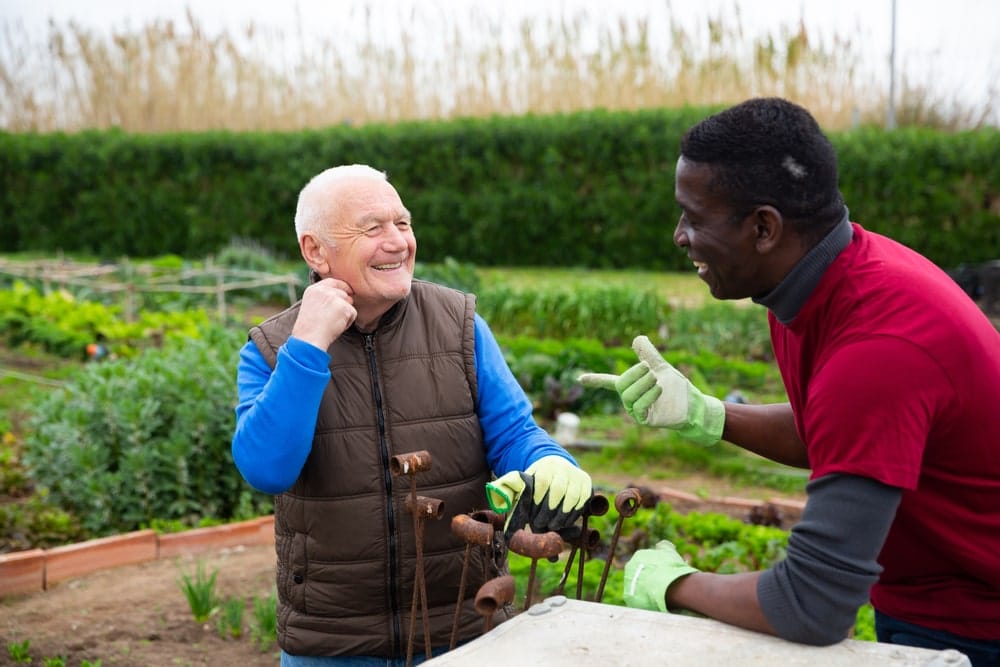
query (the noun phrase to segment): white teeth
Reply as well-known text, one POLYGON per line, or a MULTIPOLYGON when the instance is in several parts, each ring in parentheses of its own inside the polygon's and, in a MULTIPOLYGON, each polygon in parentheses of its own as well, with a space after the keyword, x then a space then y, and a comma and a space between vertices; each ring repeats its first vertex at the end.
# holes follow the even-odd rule
POLYGON ((401 262, 398 262, 393 264, 389 264, 377 265, 373 267, 377 270, 390 270, 398 268, 402 265, 401 262))

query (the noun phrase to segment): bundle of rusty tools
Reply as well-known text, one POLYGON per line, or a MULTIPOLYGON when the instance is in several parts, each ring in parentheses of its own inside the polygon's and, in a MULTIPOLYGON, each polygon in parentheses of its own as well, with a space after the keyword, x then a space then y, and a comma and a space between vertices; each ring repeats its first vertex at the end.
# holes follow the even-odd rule
POLYGON ((415 543, 415 577, 407 645, 407 667, 412 666, 412 661, 418 604, 418 599, 420 603, 425 650, 427 659, 432 658, 432 652, 428 614, 428 602, 424 572, 423 555, 424 523, 426 518, 440 519, 444 509, 442 500, 418 496, 416 492, 416 473, 430 469, 431 459, 429 452, 423 450, 394 456, 390 460, 390 470, 394 476, 407 475, 410 479, 410 494, 406 501, 406 509, 413 516, 415 543))
MULTIPOLYGON (((495 549, 502 544, 505 516, 489 510, 480 510, 467 514, 453 516, 451 523, 452 533, 463 540, 466 545, 449 646, 450 651, 456 646, 472 551, 477 545, 483 552, 483 582, 474 599, 474 610, 484 618, 484 633, 491 630, 494 617, 499 609, 513 602, 515 597, 515 580, 510 574, 487 579, 487 564, 496 560, 495 549)), ((523 528, 514 532, 507 545, 510 550, 531 560, 523 611, 530 608, 534 593, 537 561, 543 558, 555 563, 567 543, 571 547, 562 575, 553 595, 562 595, 573 566, 577 565, 576 599, 582 600, 585 562, 588 554, 601 544, 600 532, 588 526, 589 517, 606 515, 611 504, 603 494, 593 494, 581 512, 581 525, 543 533, 534 533, 523 528)), ((415 544, 415 576, 408 633, 406 666, 412 665, 417 615, 421 616, 427 660, 432 657, 425 570, 423 561, 424 523, 427 518, 440 519, 444 514, 444 501, 417 495, 416 473, 431 469, 431 457, 429 452, 422 450, 394 456, 390 460, 390 470, 394 477, 409 476, 410 491, 405 503, 406 510, 412 515, 415 544)), ((594 601, 601 602, 624 520, 635 515, 642 503, 641 490, 630 487, 617 493, 614 502, 618 516, 594 601)))

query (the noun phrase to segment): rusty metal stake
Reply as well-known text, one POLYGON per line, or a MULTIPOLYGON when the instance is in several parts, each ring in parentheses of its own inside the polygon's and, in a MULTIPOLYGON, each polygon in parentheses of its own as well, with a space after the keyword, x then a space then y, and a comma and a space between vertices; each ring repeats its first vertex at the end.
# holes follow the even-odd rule
POLYGON ((525 611, 530 607, 536 573, 537 560, 543 558, 550 559, 558 556, 563 548, 563 541, 559 534, 555 531, 538 534, 532 533, 523 529, 518 529, 513 535, 508 544, 510 550, 531 559, 531 563, 524 607, 525 611))
MULTIPOLYGON (((582 513, 581 541, 584 537, 591 538, 588 529, 588 521, 590 516, 601 516, 607 513, 609 509, 609 502, 605 496, 598 494, 594 494, 586 503, 582 513)), ((588 549, 586 544, 582 540, 579 552, 578 575, 577 581, 576 596, 576 600, 582 600, 582 589, 584 578, 584 571, 585 561, 588 554, 588 549)))
POLYGON ((452 533, 464 540, 466 544, 459 588, 449 646, 449 650, 453 650, 456 646, 460 617, 464 599, 467 573, 470 563, 471 552, 474 545, 492 546, 493 536, 496 529, 495 525, 489 517, 478 518, 474 515, 455 515, 452 520, 451 527, 452 533))
POLYGON ((624 519, 635 515, 641 503, 641 495, 639 489, 631 487, 621 491, 616 495, 614 504, 619 514, 611 540, 609 552, 604 567, 595 599, 596 602, 601 602, 606 582, 615 553, 624 519))
POLYGON ((493 538, 488 545, 484 545, 482 548, 484 554, 482 574, 482 580, 486 581, 489 577, 488 567, 490 563, 496 563, 496 548, 502 539, 498 534, 503 531, 506 521, 506 516, 489 509, 473 511, 470 516, 477 521, 489 523, 493 526, 494 530, 493 538))
POLYGON ((422 621, 424 633, 426 656, 428 660, 432 657, 432 649, 430 643, 427 604, 423 566, 423 526, 424 510, 434 511, 426 507, 421 507, 416 491, 416 473, 430 469, 432 460, 428 451, 421 450, 394 456, 390 459, 390 471, 395 476, 407 475, 410 479, 410 495, 406 502, 407 510, 413 515, 415 546, 415 576, 407 648, 407 667, 412 666, 412 661, 418 600, 422 603, 422 621))
POLYGON ((421 604, 421 615, 427 660, 431 658, 432 647, 431 647, 425 574, 423 564, 424 523, 427 518, 440 519, 443 513, 443 501, 439 499, 429 498, 422 496, 416 496, 407 499, 406 508, 414 517, 414 527, 416 551, 416 564, 413 600, 411 606, 411 619, 408 646, 408 661, 412 656, 412 652, 417 604, 418 596, 421 604))
POLYGON ((475 600, 475 609, 484 619, 484 633, 489 632, 492 627, 493 616, 497 610, 505 604, 509 603, 514 599, 515 589, 515 581, 513 575, 504 575, 485 582, 478 591, 475 600))
POLYGON ((572 546, 562 575, 558 584, 552 595, 562 595, 565 585, 572 570, 577 553, 583 549, 592 549, 599 545, 600 541, 600 536, 599 531, 592 529, 588 529, 586 535, 581 531, 578 537, 570 538, 567 542, 572 546))

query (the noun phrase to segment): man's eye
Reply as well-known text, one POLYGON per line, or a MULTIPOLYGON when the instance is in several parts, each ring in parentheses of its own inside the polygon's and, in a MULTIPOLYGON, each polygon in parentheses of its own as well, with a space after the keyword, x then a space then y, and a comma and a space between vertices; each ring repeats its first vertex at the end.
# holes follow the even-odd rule
POLYGON ((401 220, 396 223, 397 228, 404 231, 411 229, 411 221, 401 220))

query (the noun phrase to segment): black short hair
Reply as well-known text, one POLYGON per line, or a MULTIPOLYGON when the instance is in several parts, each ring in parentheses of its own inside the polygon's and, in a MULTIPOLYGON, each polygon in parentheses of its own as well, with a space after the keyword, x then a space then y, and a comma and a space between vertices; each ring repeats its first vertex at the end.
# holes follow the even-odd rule
POLYGON ((796 225, 799 233, 809 236, 826 231, 843 218, 844 202, 838 186, 838 170, 835 150, 813 117, 805 108, 781 98, 754 98, 706 118, 688 130, 681 139, 680 152, 687 161, 709 165, 714 173, 712 189, 728 200, 736 213, 749 213, 755 205, 771 204, 796 225))

